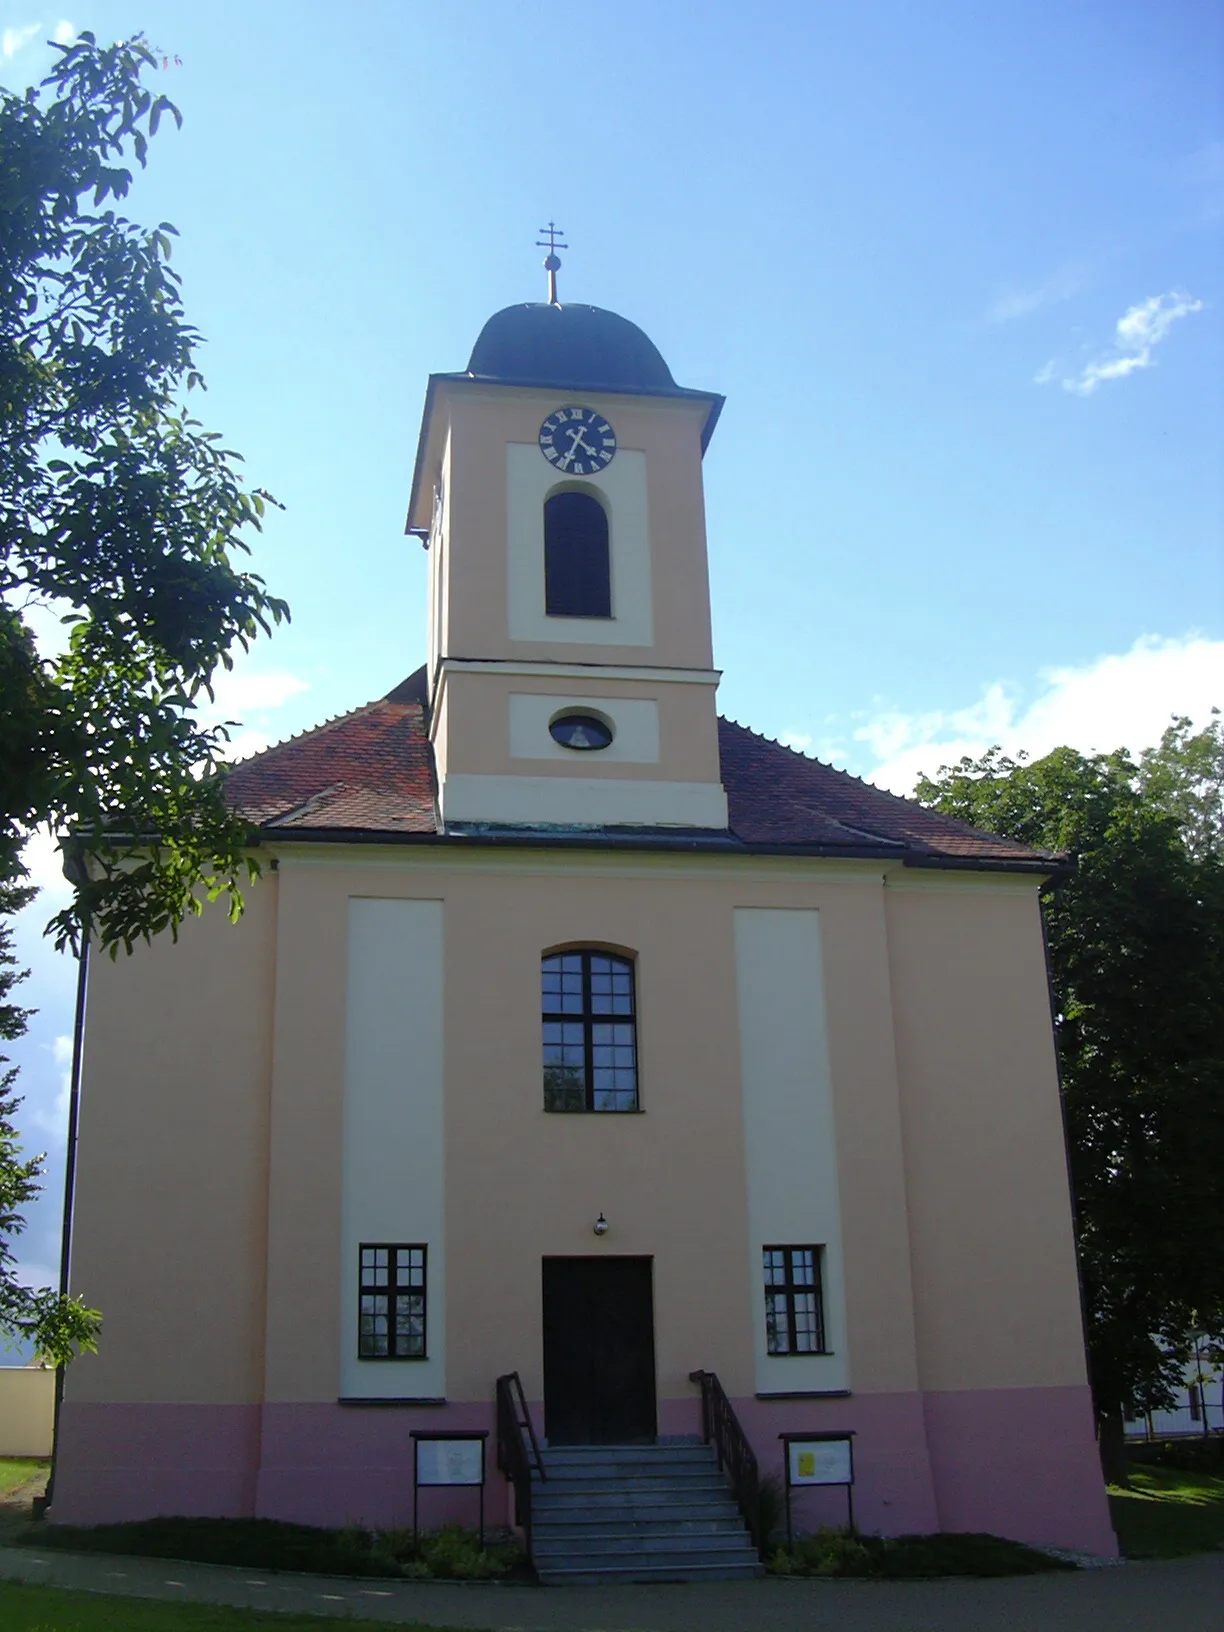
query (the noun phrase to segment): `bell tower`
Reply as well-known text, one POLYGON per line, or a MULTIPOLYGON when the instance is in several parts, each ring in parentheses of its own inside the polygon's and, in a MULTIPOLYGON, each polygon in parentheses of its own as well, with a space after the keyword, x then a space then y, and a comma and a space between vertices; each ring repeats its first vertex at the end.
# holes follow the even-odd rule
POLYGON ((427 677, 442 823, 447 831, 510 827, 724 829, 728 813, 720 780, 701 460, 724 399, 676 385, 660 352, 639 328, 616 314, 590 305, 561 305, 556 298, 556 241, 548 245, 549 302, 506 307, 484 324, 465 372, 430 376, 415 467, 407 530, 424 541, 431 557, 427 677))

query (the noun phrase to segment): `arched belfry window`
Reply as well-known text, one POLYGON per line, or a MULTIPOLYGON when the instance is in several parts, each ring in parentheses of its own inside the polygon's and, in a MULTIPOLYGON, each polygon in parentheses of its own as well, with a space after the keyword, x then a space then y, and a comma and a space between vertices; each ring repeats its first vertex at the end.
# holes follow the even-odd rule
POLYGON ((544 503, 545 577, 546 614, 556 616, 609 618, 611 614, 610 561, 608 516, 601 502, 589 491, 568 489, 553 493, 544 503))

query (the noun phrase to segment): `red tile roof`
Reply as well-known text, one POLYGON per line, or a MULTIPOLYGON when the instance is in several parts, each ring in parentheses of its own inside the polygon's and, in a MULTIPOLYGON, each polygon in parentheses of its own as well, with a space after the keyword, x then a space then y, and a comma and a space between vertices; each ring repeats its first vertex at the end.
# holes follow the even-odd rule
MULTIPOLYGON (((226 784, 231 803, 254 824, 269 833, 327 833, 331 836, 392 835, 437 836, 434 774, 424 705, 419 700, 424 677, 414 675, 389 695, 239 763, 226 784)), ((978 830, 875 787, 732 722, 719 719, 721 774, 729 805, 728 843, 750 848, 900 857, 929 864, 1032 865, 1061 859, 978 830)))
POLYGON ((238 764, 229 775, 227 790, 231 803, 254 824, 266 830, 327 829, 432 834, 436 832, 432 756, 422 704, 384 698, 306 732, 238 764))
POLYGON ((879 788, 778 743, 736 723, 719 718, 719 738, 722 781, 728 797, 730 829, 747 845, 796 846, 881 844, 908 854, 935 857, 1035 861, 1043 854, 1023 845, 979 830, 879 788))

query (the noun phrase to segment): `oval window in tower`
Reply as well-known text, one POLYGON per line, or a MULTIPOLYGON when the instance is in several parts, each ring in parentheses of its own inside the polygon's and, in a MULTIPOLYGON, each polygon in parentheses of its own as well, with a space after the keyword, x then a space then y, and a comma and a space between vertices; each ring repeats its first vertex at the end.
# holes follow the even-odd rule
POLYGON ((614 733, 611 723, 602 717, 588 713, 575 711, 559 714, 552 719, 549 726, 550 735, 560 746, 577 751, 589 751, 603 749, 611 744, 614 733))
POLYGON ((591 489, 564 489, 549 496, 544 503, 544 527, 546 614, 552 616, 611 618, 610 560, 608 514, 591 489))

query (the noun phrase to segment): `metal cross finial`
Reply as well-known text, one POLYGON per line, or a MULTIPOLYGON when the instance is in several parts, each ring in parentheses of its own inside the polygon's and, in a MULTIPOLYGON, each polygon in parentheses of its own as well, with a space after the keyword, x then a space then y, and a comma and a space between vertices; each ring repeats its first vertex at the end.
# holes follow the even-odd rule
POLYGON ((562 263, 556 253, 557 248, 568 249, 568 244, 558 242, 562 229, 557 229, 551 219, 547 227, 538 229, 543 234, 547 234, 547 241, 542 237, 537 243, 537 247, 545 247, 550 251, 543 263, 548 275, 549 305, 558 305, 556 275, 562 263))

